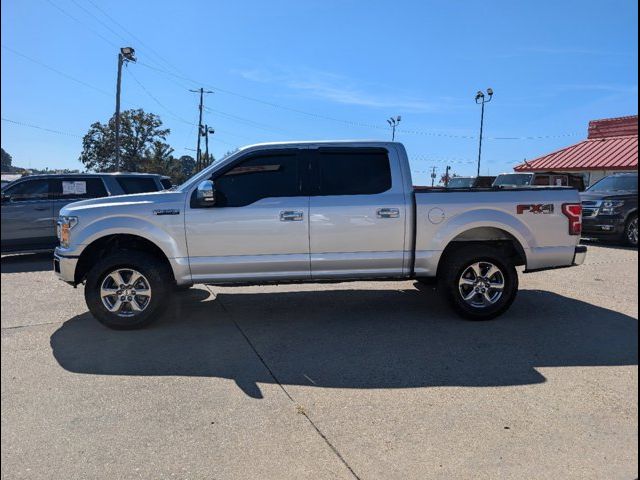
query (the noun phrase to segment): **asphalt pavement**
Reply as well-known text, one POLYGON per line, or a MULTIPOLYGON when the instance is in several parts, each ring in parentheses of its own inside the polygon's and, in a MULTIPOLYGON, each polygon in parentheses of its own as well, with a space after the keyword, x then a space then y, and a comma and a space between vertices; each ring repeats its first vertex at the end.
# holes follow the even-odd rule
POLYGON ((431 287, 414 282, 367 282, 249 287, 196 287, 175 296, 160 321, 141 331, 109 331, 92 318, 84 304, 82 287, 74 289, 53 277, 49 254, 2 256, 2 479, 94 479, 133 478, 156 479, 449 479, 453 478, 564 479, 636 479, 638 466, 638 250, 590 243, 586 264, 581 267, 521 275, 521 293, 508 313, 491 322, 468 322, 457 318, 431 287))

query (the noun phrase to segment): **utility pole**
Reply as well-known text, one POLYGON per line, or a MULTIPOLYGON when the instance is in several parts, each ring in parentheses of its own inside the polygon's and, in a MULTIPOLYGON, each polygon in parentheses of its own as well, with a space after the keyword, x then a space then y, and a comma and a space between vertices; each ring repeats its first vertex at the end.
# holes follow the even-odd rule
POLYGON ((390 117, 387 121, 387 123, 391 126, 392 130, 392 141, 395 141, 395 131, 397 126, 400 122, 401 120, 401 116, 399 115, 395 117, 390 117))
POLYGON ((202 166, 204 167, 208 166, 210 164, 209 151, 209 134, 214 134, 215 132, 214 128, 210 128, 205 123, 204 127, 205 145, 205 157, 207 164, 202 166))
POLYGON ((451 168, 448 164, 446 167, 445 180, 445 187, 448 187, 449 179, 449 172, 451 168))
POLYGON ((431 186, 433 187, 435 182, 436 176, 436 166, 432 167, 431 180, 431 186))
POLYGON ((125 62, 134 62, 136 61, 134 48, 128 47, 123 47, 118 54, 117 82, 116 91, 115 131, 115 163, 116 171, 118 171, 120 167, 120 107, 121 85, 121 81, 122 67, 125 62))
POLYGON ((197 137, 196 162, 196 171, 199 171, 201 168, 201 141, 200 139, 203 134, 203 125, 202 125, 204 93, 213 93, 212 91, 206 90, 206 91, 202 88, 195 90, 190 89, 191 92, 200 93, 199 110, 199 117, 197 137))
POLYGON ((484 109, 484 105, 492 100, 493 92, 492 88, 487 88, 487 92, 488 98, 485 96, 484 92, 480 91, 477 92, 475 99, 476 104, 481 104, 481 119, 480 126, 479 147, 478 160, 477 171, 477 175, 479 178, 480 174, 481 155, 482 149, 483 129, 484 109))

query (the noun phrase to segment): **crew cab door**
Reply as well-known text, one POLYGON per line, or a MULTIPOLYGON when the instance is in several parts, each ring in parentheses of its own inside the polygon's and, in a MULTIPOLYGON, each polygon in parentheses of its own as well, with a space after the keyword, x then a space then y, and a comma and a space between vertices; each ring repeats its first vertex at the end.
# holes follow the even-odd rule
POLYGON ((396 154, 383 148, 320 148, 311 150, 313 179, 310 201, 310 238, 311 274, 313 279, 395 277, 402 276, 405 253, 405 225, 407 216, 405 195, 399 161, 396 154))
POLYGON ((266 281, 282 279, 310 279, 309 250, 309 199, 304 182, 308 166, 304 150, 292 148, 249 153, 213 176, 215 187, 215 205, 208 208, 199 208, 192 203, 186 207, 186 232, 191 272, 194 281, 266 281))

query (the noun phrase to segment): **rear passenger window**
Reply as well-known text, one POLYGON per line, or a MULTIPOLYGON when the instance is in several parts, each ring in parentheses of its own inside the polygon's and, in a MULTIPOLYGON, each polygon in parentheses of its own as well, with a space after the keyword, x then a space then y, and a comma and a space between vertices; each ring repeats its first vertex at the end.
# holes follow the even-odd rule
POLYGON ((68 177, 70 178, 52 179, 52 192, 55 199, 84 199, 104 197, 108 195, 102 179, 98 178, 80 178, 68 177))
POLYGON ((263 198, 284 197, 296 196, 301 194, 298 168, 298 158, 296 154, 278 153, 257 156, 234 166, 221 176, 215 179, 216 193, 216 207, 240 207, 249 205, 263 198))
POLYGON ((387 151, 382 149, 359 149, 341 150, 319 149, 319 195, 344 195, 377 194, 390 190, 392 184, 390 166, 387 151))
POLYGON ((151 192, 158 191, 158 187, 157 187, 154 179, 149 177, 116 177, 117 181, 123 190, 125 194, 130 194, 151 192))

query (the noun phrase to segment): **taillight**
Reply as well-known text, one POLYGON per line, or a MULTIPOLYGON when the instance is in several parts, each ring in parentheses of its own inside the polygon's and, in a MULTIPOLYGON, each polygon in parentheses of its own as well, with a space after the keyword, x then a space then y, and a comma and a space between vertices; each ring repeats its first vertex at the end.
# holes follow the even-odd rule
POLYGON ((568 218, 569 222, 569 235, 580 235, 582 228, 582 208, 581 204, 568 203, 562 205, 562 211, 564 215, 568 218))

